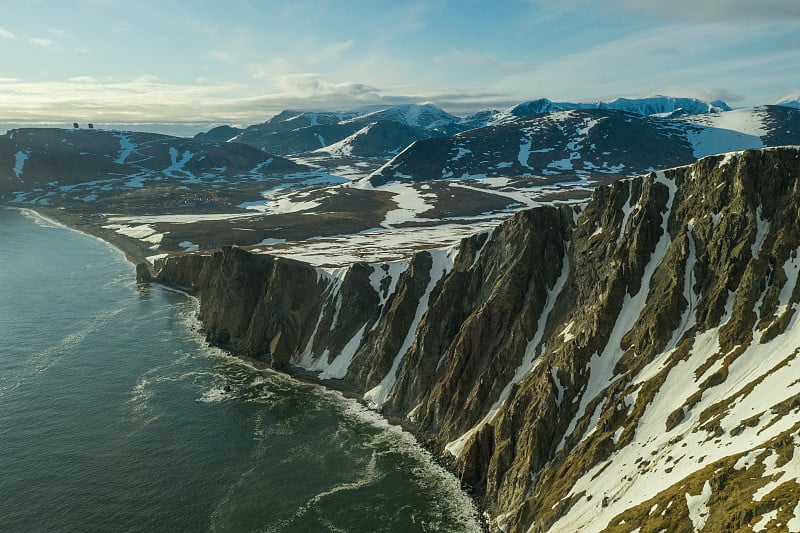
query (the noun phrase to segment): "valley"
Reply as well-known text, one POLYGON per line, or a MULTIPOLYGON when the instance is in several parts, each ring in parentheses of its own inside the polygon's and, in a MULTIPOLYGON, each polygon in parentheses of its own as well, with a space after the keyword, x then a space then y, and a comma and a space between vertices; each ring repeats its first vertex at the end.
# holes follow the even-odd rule
POLYGON ((459 119, 430 104, 400 106, 376 111, 331 113, 286 111, 265 122, 242 130, 222 126, 191 139, 136 132, 94 130, 19 129, 0 137, 0 199, 15 205, 33 207, 121 246, 136 262, 156 256, 235 245, 259 252, 307 259, 328 267, 342 266, 353 260, 388 260, 406 257, 418 249, 452 245, 471 232, 494 226, 517 211, 545 203, 585 201, 596 186, 652 170, 686 164, 706 155, 766 146, 800 143, 799 110, 785 105, 736 110, 691 99, 655 98, 594 104, 577 104, 539 100, 459 119))

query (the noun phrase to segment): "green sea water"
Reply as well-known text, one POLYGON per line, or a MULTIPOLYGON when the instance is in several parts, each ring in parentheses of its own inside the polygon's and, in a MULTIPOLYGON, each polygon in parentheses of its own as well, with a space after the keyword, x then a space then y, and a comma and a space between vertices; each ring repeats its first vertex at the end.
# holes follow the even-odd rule
POLYGON ((29 212, 0 208, 0 531, 261 531, 265 532, 480 531, 474 506, 458 488, 458 482, 434 463, 412 438, 356 403, 330 391, 250 366, 204 344, 197 330, 195 299, 158 286, 138 287, 134 282, 134 269, 119 252, 94 238, 60 227, 29 212))

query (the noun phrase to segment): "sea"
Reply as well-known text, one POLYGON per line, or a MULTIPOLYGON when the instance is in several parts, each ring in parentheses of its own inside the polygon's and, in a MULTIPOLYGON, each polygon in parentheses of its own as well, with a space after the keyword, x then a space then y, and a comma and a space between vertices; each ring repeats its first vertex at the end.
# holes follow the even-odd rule
POLYGON ((407 434, 355 401, 332 391, 248 364, 204 343, 196 318, 198 303, 193 297, 156 285, 136 286, 134 268, 117 249, 90 236, 68 229, 30 211, 0 208, 0 531, 19 532, 161 531, 348 532, 481 531, 477 510, 458 482, 407 434))

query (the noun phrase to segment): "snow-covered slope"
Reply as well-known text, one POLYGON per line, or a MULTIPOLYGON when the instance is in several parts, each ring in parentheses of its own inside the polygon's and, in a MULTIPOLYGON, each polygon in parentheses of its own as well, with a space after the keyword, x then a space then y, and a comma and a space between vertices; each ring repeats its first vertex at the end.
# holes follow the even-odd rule
POLYGON ((767 146, 792 145, 800 143, 800 108, 789 106, 759 106, 759 107, 740 109, 715 114, 697 115, 681 117, 678 120, 698 127, 687 130, 687 136, 693 147, 695 157, 703 157, 707 155, 767 146))
POLYGON ((769 131, 769 115, 766 108, 747 108, 715 114, 699 115, 684 117, 686 122, 702 126, 702 128, 689 130, 688 137, 694 148, 694 156, 699 158, 712 154, 754 148, 760 148, 765 146, 763 138, 769 131))
POLYGON ((428 103, 429 104, 413 104, 392 106, 373 111, 350 119, 351 122, 366 123, 384 121, 394 122, 411 127, 429 130, 445 129, 459 123, 461 118, 451 115, 436 105, 428 103))
POLYGON ((692 160, 691 149, 682 129, 669 121, 604 110, 565 110, 529 117, 501 125, 470 130, 455 136, 418 141, 368 178, 374 183, 410 179, 414 181, 517 176, 540 176, 606 174, 631 175, 653 167, 670 167, 692 160))
POLYGON ((230 140, 254 146, 267 152, 286 155, 312 152, 328 154, 332 157, 387 157, 396 153, 415 140, 454 133, 464 130, 467 126, 461 124, 461 119, 451 115, 433 104, 410 104, 385 107, 369 111, 326 113, 318 112, 284 111, 267 122, 249 127, 230 140))
POLYGON ((382 120, 378 122, 371 122, 351 135, 337 142, 315 150, 315 154, 328 154, 341 157, 354 156, 376 158, 393 156, 415 141, 435 136, 436 132, 396 121, 382 120))
POLYGON ((325 112, 294 110, 284 110, 260 126, 264 129, 275 132, 294 130, 299 128, 335 124, 350 119, 358 115, 358 112, 325 112))

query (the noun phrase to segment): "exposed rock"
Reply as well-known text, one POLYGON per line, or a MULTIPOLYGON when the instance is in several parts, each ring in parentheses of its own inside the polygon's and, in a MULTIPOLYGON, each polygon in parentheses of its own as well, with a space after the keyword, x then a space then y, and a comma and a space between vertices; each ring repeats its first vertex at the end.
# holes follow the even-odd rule
POLYGON ((140 263, 136 265, 136 277, 137 283, 148 283, 152 281, 152 275, 150 267, 147 263, 140 263))
POLYGON ((622 530, 626 526, 674 530, 749 530, 761 520, 773 525, 794 519, 800 496, 800 382, 797 378, 800 331, 796 308, 800 300, 800 150, 784 148, 705 158, 692 165, 649 174, 599 188, 584 207, 539 207, 516 215, 490 233, 469 237, 453 250, 420 252, 406 265, 354 265, 350 270, 330 274, 300 263, 225 249, 206 259, 174 258, 157 265, 159 281, 192 288, 201 296, 201 316, 210 342, 284 367, 290 363, 315 371, 365 396, 388 415, 404 418, 435 449, 442 450, 465 484, 481 495, 496 531, 622 530))

